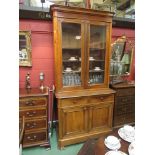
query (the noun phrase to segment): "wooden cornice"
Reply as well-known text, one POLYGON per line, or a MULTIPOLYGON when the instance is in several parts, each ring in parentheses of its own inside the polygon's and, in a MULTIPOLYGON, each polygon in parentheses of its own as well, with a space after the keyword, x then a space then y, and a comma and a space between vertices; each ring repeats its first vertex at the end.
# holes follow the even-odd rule
POLYGON ((69 7, 61 5, 53 5, 50 7, 50 11, 55 11, 64 12, 71 13, 73 12, 77 14, 93 15, 98 16, 103 16, 101 17, 105 16, 109 16, 111 17, 115 14, 112 12, 106 11, 102 11, 90 9, 84 8, 73 7, 69 7))

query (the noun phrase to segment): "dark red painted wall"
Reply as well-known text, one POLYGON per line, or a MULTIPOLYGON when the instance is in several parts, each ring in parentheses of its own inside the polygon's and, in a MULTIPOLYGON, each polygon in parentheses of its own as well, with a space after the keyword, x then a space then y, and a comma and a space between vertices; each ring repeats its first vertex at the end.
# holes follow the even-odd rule
POLYGON ((21 88, 25 87, 25 77, 28 71, 29 73, 30 71, 31 81, 31 87, 39 87, 40 83, 39 80, 39 76, 40 72, 44 72, 45 76, 45 80, 44 83, 45 85, 50 87, 53 85, 54 81, 54 67, 53 43, 53 39, 52 34, 53 36, 52 27, 52 22, 47 21, 27 20, 20 20, 19 23, 19 29, 22 30, 30 30, 31 32, 31 36, 32 56, 32 67, 20 67, 19 70, 19 87, 21 88))
MULTIPOLYGON (((52 22, 48 21, 34 20, 20 20, 19 23, 19 30, 27 30, 31 31, 31 36, 32 56, 32 67, 20 67, 19 70, 19 87, 24 89, 25 85, 25 77, 28 71, 29 73, 30 71, 31 81, 31 87, 39 87, 40 83, 39 80, 39 76, 40 72, 44 72, 45 76, 45 80, 44 84, 49 87, 51 88, 54 83, 54 59, 53 40, 53 35, 52 22)), ((124 34, 129 38, 127 39, 134 40, 135 38, 135 31, 131 29, 117 28, 113 28, 112 31, 112 41, 121 36, 124 34)), ((129 78, 130 80, 134 80, 134 62, 132 65, 132 70, 129 78)), ((51 104, 49 106, 49 111, 51 111, 52 111, 51 104)), ((49 116, 49 120, 51 117, 51 112, 50 112, 49 116)))

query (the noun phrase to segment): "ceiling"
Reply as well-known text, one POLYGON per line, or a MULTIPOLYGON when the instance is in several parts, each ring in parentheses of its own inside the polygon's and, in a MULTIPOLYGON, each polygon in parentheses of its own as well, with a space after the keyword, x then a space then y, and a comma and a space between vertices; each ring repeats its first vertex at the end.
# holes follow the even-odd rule
POLYGON ((101 4, 107 5, 111 5, 111 6, 115 7, 116 10, 117 8, 117 14, 126 14, 131 15, 135 14, 135 0, 91 0, 91 2, 101 4))

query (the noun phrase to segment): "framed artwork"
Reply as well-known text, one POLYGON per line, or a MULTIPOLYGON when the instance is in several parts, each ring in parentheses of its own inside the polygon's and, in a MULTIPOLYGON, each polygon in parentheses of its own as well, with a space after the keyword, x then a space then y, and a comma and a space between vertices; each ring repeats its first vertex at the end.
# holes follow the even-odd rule
POLYGON ((31 58, 32 60, 31 49, 31 32, 29 31, 19 31, 19 66, 25 66, 30 67, 32 66, 32 62, 31 58))

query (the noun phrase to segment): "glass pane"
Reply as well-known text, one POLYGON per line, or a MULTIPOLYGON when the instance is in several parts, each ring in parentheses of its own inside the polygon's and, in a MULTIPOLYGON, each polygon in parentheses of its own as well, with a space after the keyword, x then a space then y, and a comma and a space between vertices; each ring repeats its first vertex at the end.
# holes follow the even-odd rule
POLYGON ((106 30, 105 26, 95 25, 90 25, 90 35, 89 58, 89 82, 92 86, 92 84, 97 84, 104 83, 104 79, 105 63, 105 58, 106 40, 106 30))
POLYGON ((62 23, 62 57, 63 61, 62 63, 63 73, 62 71, 63 77, 63 86, 77 86, 81 85, 81 24, 73 23, 62 23))

